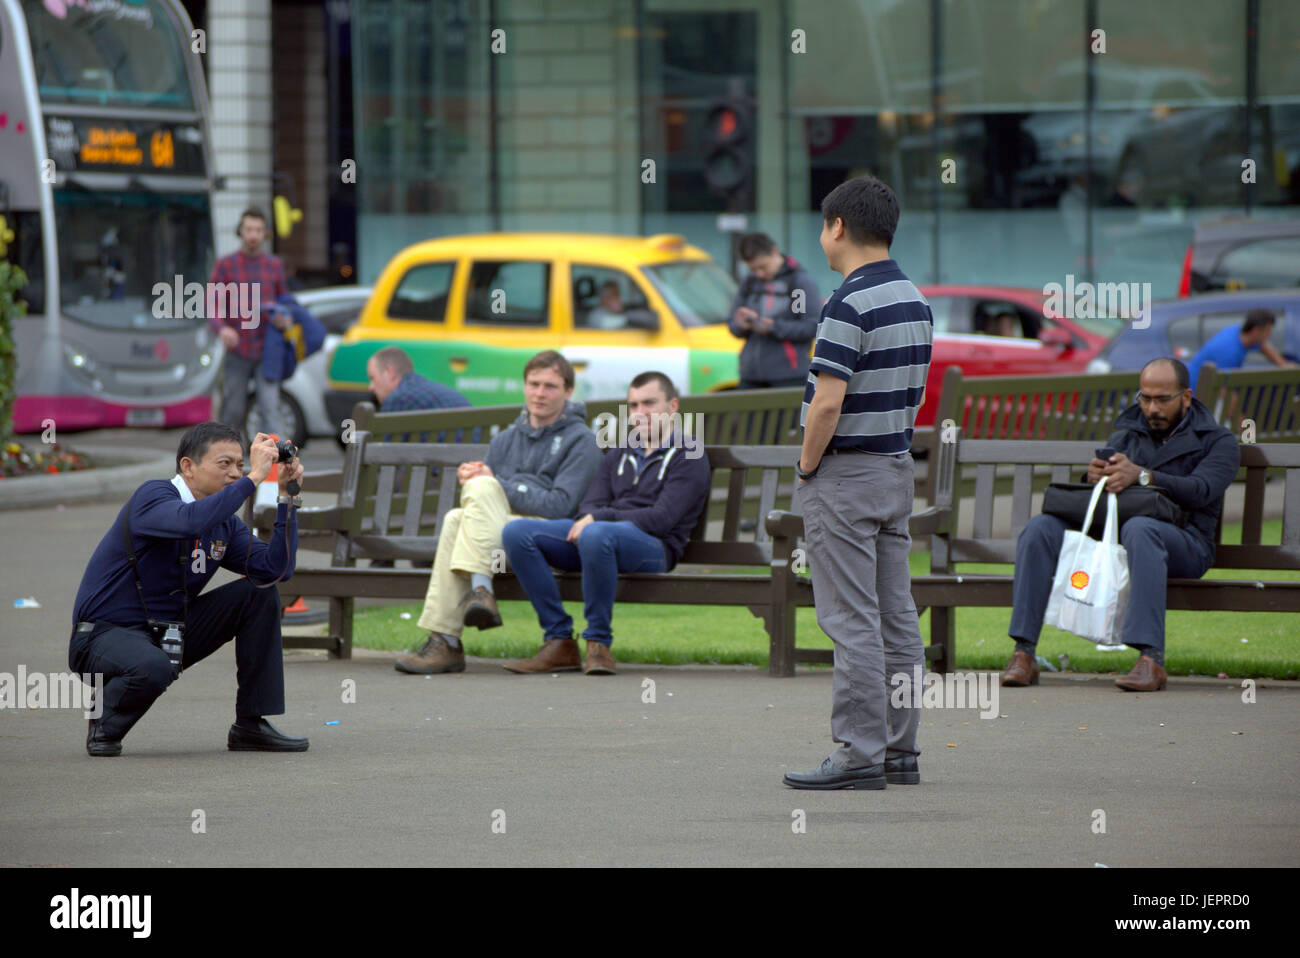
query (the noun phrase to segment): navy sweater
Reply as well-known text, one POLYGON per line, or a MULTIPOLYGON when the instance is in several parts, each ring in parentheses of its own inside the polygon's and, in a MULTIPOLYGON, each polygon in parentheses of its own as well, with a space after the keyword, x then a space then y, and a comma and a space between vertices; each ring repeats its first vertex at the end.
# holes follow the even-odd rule
POLYGON ((149 480, 137 489, 91 556, 76 597, 73 621, 107 622, 128 627, 144 625, 145 619, 183 621, 182 584, 187 588, 190 601, 194 601, 220 566, 248 577, 259 585, 292 576, 297 545, 296 522, 288 518, 289 506, 278 505, 273 537, 269 544, 253 537, 237 513, 244 500, 256 492, 256 484, 246 476, 212 495, 194 501, 187 487, 183 496, 175 483, 183 480, 149 480), (149 615, 144 612, 127 557, 123 533, 123 518, 129 507, 133 549, 149 615), (203 549, 202 563, 192 552, 203 549))
POLYGON ((684 448, 670 446, 652 451, 638 474, 635 453, 628 448, 611 449, 605 453, 585 498, 578 508, 578 517, 591 514, 596 521, 631 521, 642 531, 663 541, 669 550, 669 569, 673 568, 680 559, 692 529, 708 502, 711 472, 706 456, 688 457, 684 448))

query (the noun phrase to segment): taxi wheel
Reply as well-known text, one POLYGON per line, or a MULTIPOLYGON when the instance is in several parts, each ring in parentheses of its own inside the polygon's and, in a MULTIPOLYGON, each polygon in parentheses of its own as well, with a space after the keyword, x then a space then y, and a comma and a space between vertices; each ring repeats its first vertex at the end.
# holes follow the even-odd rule
MULTIPOLYGON (((291 438, 295 445, 301 449, 308 440, 304 414, 299 404, 289 393, 281 389, 280 394, 280 417, 290 425, 291 438)), ((257 413, 255 390, 250 390, 248 400, 248 410, 245 422, 245 434, 249 437, 255 436, 260 431, 260 418, 257 413)))

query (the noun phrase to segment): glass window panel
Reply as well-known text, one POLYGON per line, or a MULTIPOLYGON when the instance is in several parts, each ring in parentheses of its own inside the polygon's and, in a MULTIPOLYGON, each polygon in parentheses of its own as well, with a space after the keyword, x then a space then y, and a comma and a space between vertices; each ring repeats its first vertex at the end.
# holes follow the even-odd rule
POLYGON ((1225 255, 1216 266, 1210 280, 1209 289, 1238 289, 1300 286, 1300 236, 1261 240, 1234 248, 1225 255))
POLYGON ((929 4, 916 2, 883 4, 875 0, 820 0, 816 3, 791 3, 786 16, 790 29, 805 30, 807 52, 789 57, 791 108, 797 112, 847 115, 876 112, 883 109, 925 111, 931 108, 931 41, 929 4))
POLYGON ((642 290, 630 275, 620 270, 576 264, 572 264, 571 270, 574 322, 575 327, 604 330, 621 330, 627 328, 627 310, 648 308, 648 302, 642 290))
POLYGON ((430 322, 443 322, 454 270, 454 263, 433 263, 416 266, 407 271, 396 288, 388 308, 388 316, 392 318, 430 322))
POLYGON ((466 322, 476 324, 545 327, 548 321, 548 297, 550 264, 534 262, 499 262, 479 261, 472 268, 466 306, 466 322))
POLYGON ((967 0, 945 0, 941 7, 943 71, 941 85, 944 109, 952 112, 1016 113, 1034 109, 1081 108, 1083 104, 1086 61, 1083 0, 1039 0, 1011 5, 967 0))

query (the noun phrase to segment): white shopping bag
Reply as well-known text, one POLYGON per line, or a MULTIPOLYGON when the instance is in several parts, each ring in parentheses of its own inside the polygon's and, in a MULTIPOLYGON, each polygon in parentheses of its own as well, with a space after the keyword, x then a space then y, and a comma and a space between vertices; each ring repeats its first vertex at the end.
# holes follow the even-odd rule
MULTIPOLYGON (((1064 535, 1044 622, 1104 646, 1121 645, 1122 626, 1129 598, 1129 575, 1126 551, 1118 542, 1118 502, 1115 493, 1109 493, 1103 534, 1100 541, 1092 539, 1083 531, 1067 530, 1064 535)), ((1098 481, 1092 495, 1083 526, 1084 531, 1091 528, 1094 513, 1104 490, 1104 481, 1098 481)))

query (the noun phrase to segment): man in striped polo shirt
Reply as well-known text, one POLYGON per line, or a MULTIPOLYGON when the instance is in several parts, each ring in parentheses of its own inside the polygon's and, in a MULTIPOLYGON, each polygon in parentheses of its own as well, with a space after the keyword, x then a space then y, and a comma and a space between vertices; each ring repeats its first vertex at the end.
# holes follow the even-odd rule
POLYGON ((913 464, 909 450, 930 361, 933 319, 929 305, 889 254, 900 212, 891 188, 869 175, 843 182, 824 199, 821 244, 831 268, 845 279, 823 307, 801 415, 803 434, 796 493, 803 517, 818 623, 834 642, 832 734, 839 747, 814 771, 785 773, 786 786, 814 789, 876 789, 919 782, 916 739, 920 712, 891 703, 888 675, 913 676, 913 666, 923 667, 923 650, 916 609, 910 591, 908 522, 913 502, 913 464))

